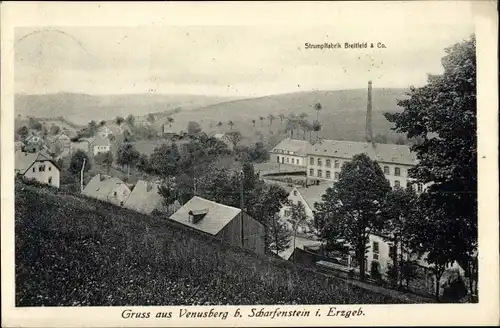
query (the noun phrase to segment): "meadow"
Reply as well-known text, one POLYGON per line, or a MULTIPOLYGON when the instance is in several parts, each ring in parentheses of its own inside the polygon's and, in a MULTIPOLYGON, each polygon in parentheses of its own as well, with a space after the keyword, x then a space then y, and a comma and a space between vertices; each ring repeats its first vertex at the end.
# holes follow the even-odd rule
POLYGON ((208 236, 167 220, 141 214, 106 203, 51 188, 27 184, 18 179, 15 194, 15 240, 16 306, 111 306, 138 305, 307 304, 353 304, 400 303, 411 302, 394 298, 355 286, 343 280, 323 275, 272 256, 259 256, 239 248, 230 246, 208 236))

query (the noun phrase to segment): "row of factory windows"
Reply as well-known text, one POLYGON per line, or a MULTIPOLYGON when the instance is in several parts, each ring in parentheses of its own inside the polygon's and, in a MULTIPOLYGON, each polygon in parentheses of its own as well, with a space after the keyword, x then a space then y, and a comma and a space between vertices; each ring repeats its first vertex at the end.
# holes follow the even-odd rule
MULTIPOLYGON (((394 176, 401 176, 401 168, 399 167, 395 167, 394 170, 394 176)), ((390 167, 388 166, 383 166, 383 170, 385 175, 390 175, 390 167)), ((341 162, 338 160, 334 160, 333 168, 340 168, 341 162)), ((316 162, 316 166, 323 166, 323 161, 321 158, 317 158, 316 162)), ((325 167, 329 168, 332 167, 330 159, 326 159, 325 162, 325 167)), ((311 165, 315 165, 315 158, 310 156, 309 160, 309 164, 311 165)))
MULTIPOLYGON (((323 175, 323 171, 320 169, 317 170, 317 175, 315 175, 319 178, 322 178, 331 179, 331 171, 327 170, 326 169, 324 177, 323 175)), ((417 192, 422 192, 423 188, 423 185, 419 183, 418 185, 417 183, 415 188, 417 192)), ((401 182, 398 180, 394 180, 394 187, 401 187, 401 182)), ((334 172, 334 179, 335 181, 339 179, 339 172, 334 172)), ((309 169, 309 176, 315 176, 314 173, 314 169, 310 168, 312 169, 309 169)), ((408 184, 410 183, 409 181, 408 184)))

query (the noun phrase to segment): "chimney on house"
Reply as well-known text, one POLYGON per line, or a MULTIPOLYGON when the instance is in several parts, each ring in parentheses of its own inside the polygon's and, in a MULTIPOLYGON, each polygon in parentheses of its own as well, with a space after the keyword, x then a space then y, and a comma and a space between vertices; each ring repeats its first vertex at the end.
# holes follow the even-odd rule
POLYGON ((367 107, 366 119, 365 132, 365 138, 367 142, 371 142, 373 141, 372 130, 372 81, 368 81, 368 86, 367 107))

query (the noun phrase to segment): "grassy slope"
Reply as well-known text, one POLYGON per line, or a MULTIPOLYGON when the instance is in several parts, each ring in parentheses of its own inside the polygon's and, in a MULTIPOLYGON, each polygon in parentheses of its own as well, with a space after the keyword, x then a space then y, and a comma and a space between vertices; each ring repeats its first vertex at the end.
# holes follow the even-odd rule
POLYGON ((121 116, 125 117, 131 114, 138 116, 144 116, 150 113, 168 111, 180 107, 185 110, 205 106, 219 102, 234 99, 234 98, 215 97, 191 95, 166 95, 144 94, 120 95, 90 95, 74 93, 56 93, 58 94, 36 95, 29 95, 19 94, 15 96, 15 107, 16 113, 24 116, 45 117, 52 117, 63 116, 74 123, 86 125, 91 119, 96 121, 113 119, 117 116, 121 116))
POLYGON ((309 304, 400 303, 400 301, 352 286, 341 280, 327 277, 295 266, 288 262, 269 257, 261 257, 221 243, 209 237, 168 222, 146 216, 91 199, 78 197, 44 188, 29 186, 17 181, 16 190, 16 306, 127 305, 242 304, 309 304))
MULTIPOLYGON (((235 123, 234 130, 239 130, 247 140, 242 140, 243 144, 254 142, 260 139, 273 144, 280 141, 286 134, 284 130, 286 121, 281 124, 278 117, 281 113, 287 116, 291 113, 298 115, 303 112, 308 114, 307 119, 311 122, 316 119, 315 103, 320 102, 323 108, 318 115, 323 126, 320 134, 322 138, 352 140, 364 140, 367 99, 367 92, 364 88, 355 90, 325 91, 301 92, 225 102, 190 111, 183 111, 172 115, 175 120, 173 127, 186 130, 189 121, 195 121, 201 124, 204 131, 213 132, 228 132, 231 128, 226 124, 231 120, 235 123), (278 118, 271 125, 267 118, 270 113, 278 118), (225 125, 219 128, 215 125, 220 121, 225 125), (256 120, 255 129, 252 124, 252 119, 256 120), (260 115, 265 118, 263 122, 259 120, 260 115)), ((390 130, 391 126, 382 113, 398 111, 397 100, 404 98, 404 89, 375 89, 373 91, 373 134, 384 134, 395 140, 399 135, 390 130)), ((302 130, 299 136, 302 137, 302 130)))

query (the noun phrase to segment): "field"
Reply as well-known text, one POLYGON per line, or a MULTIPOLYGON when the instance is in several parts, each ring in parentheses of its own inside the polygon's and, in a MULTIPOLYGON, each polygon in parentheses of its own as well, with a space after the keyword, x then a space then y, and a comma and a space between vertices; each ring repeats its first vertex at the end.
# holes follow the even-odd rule
MULTIPOLYGON (((318 113, 322 128, 320 134, 321 138, 359 141, 364 139, 367 95, 366 89, 357 89, 353 90, 299 92, 246 99, 239 99, 219 97, 151 95, 93 96, 78 94, 36 95, 16 95, 16 114, 39 116, 63 116, 69 120, 83 125, 92 120, 112 120, 118 115, 125 117, 131 113, 139 118, 151 113, 159 113, 159 119, 151 125, 159 132, 169 116, 173 117, 172 130, 178 132, 182 130, 187 132, 187 126, 190 121, 198 122, 205 133, 237 131, 242 133, 241 145, 248 145, 261 141, 273 146, 291 133, 285 131, 287 121, 280 122, 280 114, 287 116, 292 113, 298 115, 304 112, 308 115, 306 119, 310 122, 316 119, 317 113, 314 109, 314 103, 321 102, 323 109, 318 113), (271 124, 268 118, 269 114, 276 117, 271 124), (235 125, 231 128, 228 124, 231 120, 235 125)), ((392 126, 382 115, 386 112, 392 112, 401 110, 397 105, 397 100, 405 97, 405 89, 381 89, 373 88, 373 135, 383 134, 393 143, 400 135, 390 130, 392 126)), ((316 139, 316 132, 306 133, 296 130, 293 138, 316 139)))
POLYGON ((235 98, 216 97, 189 95, 157 95, 153 94, 111 95, 92 95, 73 93, 57 93, 59 94, 36 95, 29 95, 19 94, 15 96, 15 107, 16 115, 39 117, 53 117, 62 116, 70 121, 80 125, 85 125, 91 120, 99 121, 104 120, 112 120, 117 116, 125 117, 131 114, 138 117, 145 116, 150 113, 170 111, 179 108, 183 110, 188 110, 234 99, 235 98))
MULTIPOLYGON (((175 120, 171 127, 175 131, 187 130, 188 121, 197 121, 205 132, 228 132, 234 130, 240 131, 244 137, 240 144, 247 145, 259 141, 274 145, 290 134, 285 132, 286 120, 281 123, 280 114, 287 116, 292 113, 298 115, 304 112, 308 115, 306 119, 310 122, 316 121, 317 113, 314 109, 314 103, 320 102, 323 108, 319 113, 319 119, 322 124, 321 138, 360 141, 364 140, 367 99, 367 92, 364 88, 354 90, 301 92, 224 102, 188 111, 182 111, 171 115, 175 120), (269 114, 276 117, 271 124, 268 118, 269 114), (229 120, 235 124, 232 128, 228 125, 229 120), (252 121, 255 120, 255 127, 252 121), (221 127, 217 124, 221 122, 221 127)), ((373 89, 373 135, 381 134, 385 135, 394 142, 400 135, 391 130, 391 123, 387 121, 383 115, 386 112, 393 112, 401 110, 397 105, 397 100, 405 97, 405 89, 373 89)), ((301 130, 296 130, 293 138, 303 138, 305 133, 301 130)), ((312 139, 316 139, 316 132, 311 132, 312 139)), ((305 138, 309 140, 309 133, 306 133, 305 138)))
POLYGON ((274 257, 259 256, 222 243, 212 238, 161 219, 143 215, 95 200, 69 194, 46 187, 33 186, 16 181, 15 215, 16 306, 91 306, 158 305, 260 304, 338 304, 403 303, 400 299, 393 298, 354 286, 342 280, 318 274, 274 257))

